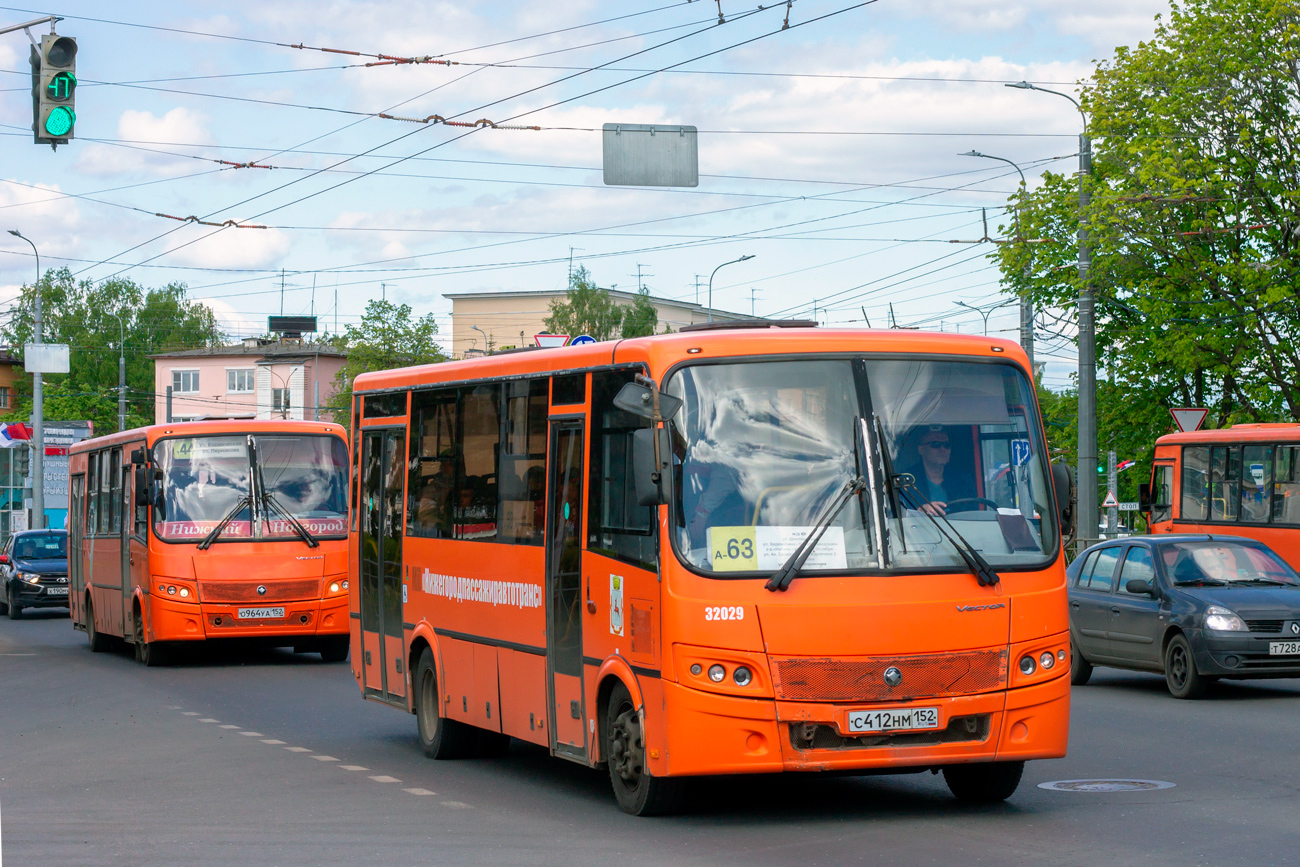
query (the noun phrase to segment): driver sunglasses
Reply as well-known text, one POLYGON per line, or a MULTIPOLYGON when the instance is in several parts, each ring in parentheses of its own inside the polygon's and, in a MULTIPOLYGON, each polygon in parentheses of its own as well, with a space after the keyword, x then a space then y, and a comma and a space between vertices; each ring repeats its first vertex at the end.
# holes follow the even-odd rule
POLYGON ((921 445, 937 449, 951 449, 951 443, 946 441, 929 441, 921 443, 921 445))

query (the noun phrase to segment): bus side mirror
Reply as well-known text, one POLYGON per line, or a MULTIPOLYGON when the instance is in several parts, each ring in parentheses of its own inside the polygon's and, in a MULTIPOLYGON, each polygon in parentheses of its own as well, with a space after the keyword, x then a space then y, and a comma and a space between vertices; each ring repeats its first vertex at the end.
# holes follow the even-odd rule
POLYGON ((134 502, 137 506, 146 505, 149 501, 149 496, 147 470, 144 466, 136 465, 134 468, 134 502))
POLYGON ((1059 516, 1062 538, 1073 537, 1075 531, 1075 483, 1073 471, 1066 462, 1054 462, 1052 466, 1052 475, 1054 492, 1059 516))
POLYGON ((634 490, 638 504, 644 506, 657 506, 667 502, 667 477, 672 454, 667 429, 640 428, 632 432, 634 490), (654 437, 657 432, 660 438, 659 446, 660 464, 656 466, 654 437))
POLYGON ((156 511, 155 518, 159 520, 165 520, 165 501, 163 489, 163 474, 161 470, 154 470, 150 484, 148 494, 149 494, 148 501, 156 511))
POLYGON ((1152 509, 1151 494, 1151 487, 1149 483, 1141 483, 1139 486, 1139 511, 1144 512, 1148 512, 1152 509))
POLYGON ((138 447, 131 451, 130 462, 138 466, 144 465, 146 462, 146 453, 144 447, 138 447))
MULTIPOLYGON (((615 406, 639 417, 654 420, 654 392, 650 387, 634 382, 629 382, 623 386, 613 400, 615 406)), ((672 419, 683 403, 680 399, 659 392, 659 412, 662 420, 672 419)))

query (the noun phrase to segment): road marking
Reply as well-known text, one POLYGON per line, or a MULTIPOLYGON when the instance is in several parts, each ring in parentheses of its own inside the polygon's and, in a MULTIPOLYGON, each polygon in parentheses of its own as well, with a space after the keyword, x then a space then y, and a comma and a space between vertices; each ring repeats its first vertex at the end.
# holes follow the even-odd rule
POLYGON ((182 706, 167 706, 167 709, 176 710, 182 710, 182 706))
POLYGON ((276 739, 264 739, 260 742, 267 744, 276 745, 282 745, 286 743, 284 741, 276 739))
POLYGON ((33 657, 38 654, 32 653, 3 653, 5 654, 0 654, 0 656, 11 657, 33 657))
POLYGON ((222 729, 233 730, 238 730, 240 727, 237 725, 229 724, 225 724, 218 727, 222 729))
POLYGON ((218 723, 219 720, 211 718, 204 718, 199 720, 199 722, 204 723, 218 723))
POLYGON ((428 796, 435 795, 438 793, 422 788, 415 787, 417 788, 406 788, 402 790, 412 795, 423 796, 428 796))
POLYGON ((312 755, 311 758, 323 762, 336 762, 340 760, 335 757, 324 755, 312 755))
POLYGON ((254 732, 250 731, 241 731, 239 732, 242 736, 255 737, 262 737, 261 733, 254 732))
POLYGON ((199 716, 199 712, 190 712, 186 711, 182 713, 182 715, 191 716, 199 716))
POLYGON ((402 781, 397 778, 385 775, 369 776, 369 779, 376 782, 383 783, 399 783, 402 781))
POLYGON ((288 746, 290 747, 285 747, 285 749, 292 752, 301 753, 309 753, 312 751, 307 748, 292 746, 288 746))
POLYGON ((471 805, 463 802, 455 801, 445 801, 440 803, 443 805, 454 808, 471 808, 471 805))
POLYGON ((340 768, 349 771, 365 771, 370 769, 364 766, 354 765, 341 765, 340 768))

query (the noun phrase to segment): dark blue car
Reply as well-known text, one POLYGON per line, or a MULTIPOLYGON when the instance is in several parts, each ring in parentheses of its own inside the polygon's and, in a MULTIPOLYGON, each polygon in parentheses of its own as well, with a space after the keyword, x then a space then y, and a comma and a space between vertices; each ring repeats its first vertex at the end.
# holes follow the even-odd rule
POLYGON ((67 532, 62 530, 30 530, 16 533, 8 539, 0 555, 0 614, 6 609, 10 619, 20 619, 24 608, 67 607, 69 599, 67 548, 67 532))
POLYGON ((1128 538, 1091 546, 1067 570, 1072 658, 1072 684, 1086 684, 1095 665, 1164 673, 1169 691, 1177 698, 1201 698, 1210 683, 1219 679, 1300 677, 1300 576, 1264 544, 1237 536, 1163 535, 1128 538))

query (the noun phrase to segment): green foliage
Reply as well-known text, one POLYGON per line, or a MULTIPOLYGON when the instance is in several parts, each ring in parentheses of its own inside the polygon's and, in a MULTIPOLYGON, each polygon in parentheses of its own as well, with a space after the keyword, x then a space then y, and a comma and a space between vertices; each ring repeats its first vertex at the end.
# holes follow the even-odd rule
MULTIPOLYGON (((1176 2, 1150 42, 1117 50, 1084 85, 1083 101, 1095 147, 1090 206, 1081 215, 1075 178, 1048 173, 1043 185, 1025 197, 1021 218, 1023 234, 1037 243, 1002 245, 998 251, 1005 288, 1028 291, 1038 308, 1061 311, 1061 322, 1077 322, 1076 230, 1083 219, 1093 246, 1090 281, 1095 293, 1099 376, 1099 451, 1115 448, 1123 457, 1150 458, 1152 439, 1173 429, 1166 409, 1178 406, 1210 406, 1209 426, 1282 419, 1300 421, 1300 298, 1300 260, 1296 229, 1300 219, 1300 11, 1294 0, 1187 0, 1176 2)), ((1054 445, 1073 447, 1073 425, 1048 428, 1054 445)), ((1141 466, 1121 475, 1137 484, 1148 470, 1141 466)))
MULTIPOLYGON (((48 343, 67 343, 70 347, 70 373, 66 375, 47 374, 44 378, 45 418, 59 420, 91 420, 97 435, 117 431, 118 350, 125 346, 127 397, 127 428, 154 423, 156 399, 153 353, 220 345, 225 338, 209 306, 187 299, 185 285, 175 283, 159 289, 146 289, 127 279, 113 279, 99 285, 88 280, 76 283, 67 268, 45 272, 36 286, 24 286, 14 306, 14 314, 0 330, 0 338, 16 352, 33 337, 34 301, 38 290, 42 302, 43 340, 48 343)), ((27 420, 31 413, 30 381, 21 379, 14 406, 3 420, 27 420)))
POLYGON ((330 341, 348 353, 346 361, 336 378, 334 395, 322 409, 332 413, 334 420, 342 424, 350 424, 353 380, 361 373, 446 361, 436 341, 438 330, 432 313, 413 320, 411 307, 379 299, 369 301, 359 324, 347 326, 344 333, 330 341))
POLYGON ((574 336, 586 334, 598 341, 652 335, 658 327, 658 315, 647 291, 641 290, 630 305, 619 304, 607 290, 596 286, 585 267, 579 267, 571 276, 565 300, 553 300, 550 305, 550 314, 543 320, 549 332, 574 336))

